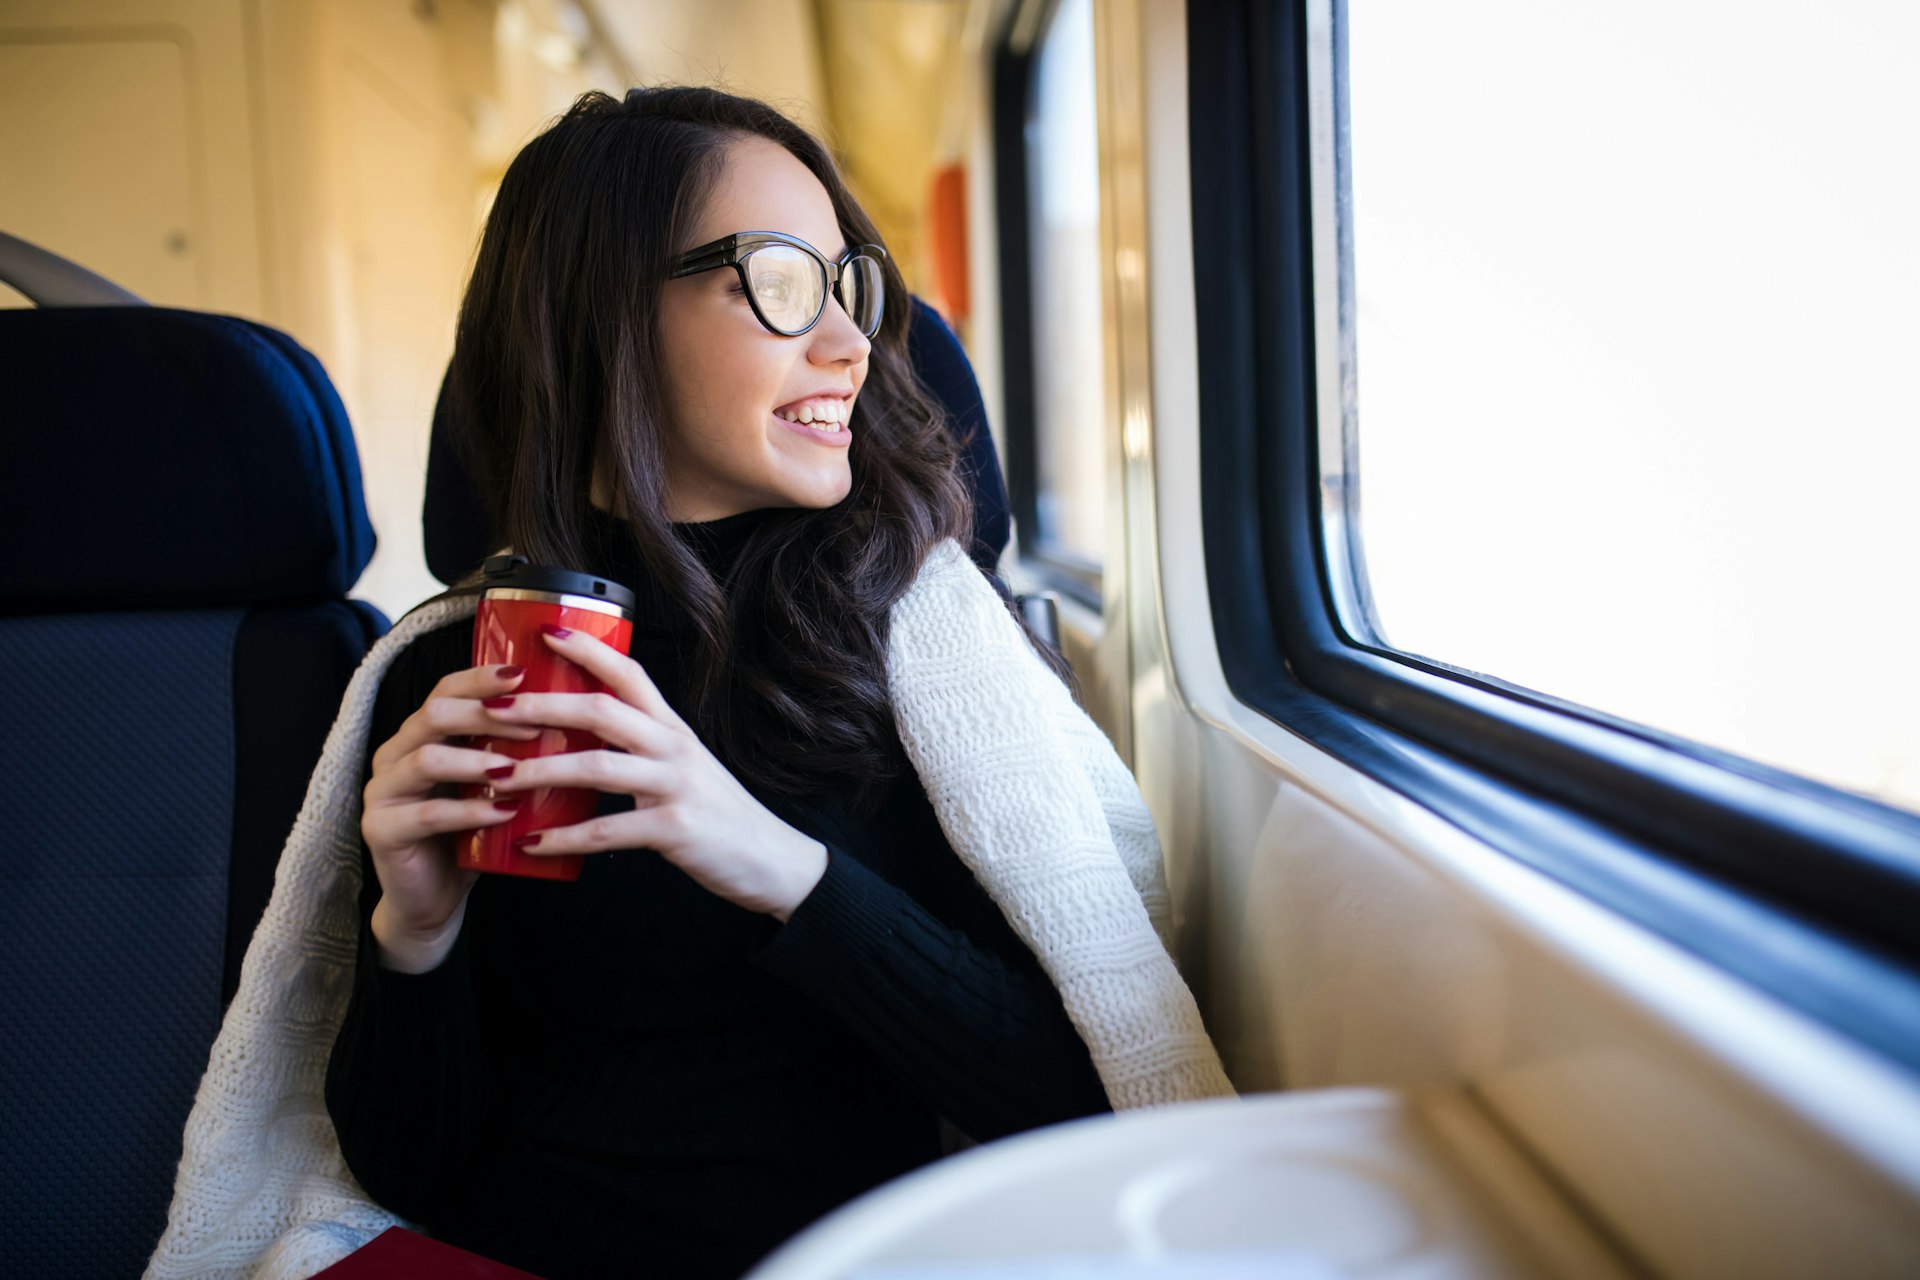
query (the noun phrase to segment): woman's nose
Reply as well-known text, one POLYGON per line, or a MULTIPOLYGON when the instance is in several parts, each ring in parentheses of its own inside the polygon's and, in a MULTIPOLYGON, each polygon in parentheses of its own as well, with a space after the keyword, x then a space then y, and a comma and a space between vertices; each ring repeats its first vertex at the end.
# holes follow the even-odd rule
POLYGON ((822 317, 808 336, 812 341, 809 354, 814 363, 857 363, 867 358, 871 348, 870 341, 852 320, 836 296, 830 293, 822 317))

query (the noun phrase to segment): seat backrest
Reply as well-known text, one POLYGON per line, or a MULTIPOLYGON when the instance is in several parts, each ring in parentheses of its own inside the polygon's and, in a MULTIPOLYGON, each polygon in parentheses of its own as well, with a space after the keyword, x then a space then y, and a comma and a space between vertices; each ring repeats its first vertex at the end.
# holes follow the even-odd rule
MULTIPOLYGON (((916 297, 910 299, 909 358, 922 381, 943 406, 957 437, 964 442, 964 461, 972 487, 975 515, 971 554, 1002 589, 996 570, 1011 533, 1006 489, 980 390, 964 348, 936 310, 916 297)), ((498 543, 492 535, 468 471, 453 444, 444 380, 432 427, 423 521, 428 568, 442 581, 450 584, 474 569, 498 543)))
POLYGON ((317 361, 283 333, 237 318, 133 305, 0 311, 0 662, 13 692, 0 735, 0 935, 0 1111, 7 1119, 0 1169, 0 1227, 10 1276, 137 1275, 162 1233, 189 1106, 286 838, 348 679, 387 620, 347 594, 374 551, 353 441, 341 403, 317 361))

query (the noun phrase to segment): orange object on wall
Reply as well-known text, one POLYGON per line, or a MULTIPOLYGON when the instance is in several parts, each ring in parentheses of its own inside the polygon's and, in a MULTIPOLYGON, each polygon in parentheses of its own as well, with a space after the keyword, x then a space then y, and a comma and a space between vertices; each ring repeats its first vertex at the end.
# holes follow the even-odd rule
POLYGON ((964 165, 956 162, 940 167, 932 178, 927 204, 926 229, 927 259, 932 290, 936 296, 930 299, 958 332, 970 313, 970 301, 964 165))

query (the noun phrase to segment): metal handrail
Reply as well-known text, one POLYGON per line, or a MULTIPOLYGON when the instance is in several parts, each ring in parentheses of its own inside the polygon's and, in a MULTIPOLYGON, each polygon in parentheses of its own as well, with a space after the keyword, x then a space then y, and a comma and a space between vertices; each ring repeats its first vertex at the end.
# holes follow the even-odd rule
POLYGON ((10 286, 41 308, 119 306, 148 306, 146 300, 62 256, 14 236, 0 232, 0 282, 10 286))

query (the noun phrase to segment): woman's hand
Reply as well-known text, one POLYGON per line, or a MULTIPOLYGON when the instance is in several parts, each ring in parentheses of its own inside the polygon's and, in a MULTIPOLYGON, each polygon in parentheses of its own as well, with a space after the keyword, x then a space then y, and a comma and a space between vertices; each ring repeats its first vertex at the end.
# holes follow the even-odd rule
POLYGON ((467 895, 479 872, 458 868, 451 835, 507 820, 516 806, 484 799, 460 800, 446 794, 451 784, 487 782, 486 770, 512 764, 511 758, 449 741, 466 734, 528 740, 539 733, 498 725, 486 715, 480 700, 508 693, 525 677, 522 668, 490 666, 452 673, 440 680, 426 701, 372 757, 372 775, 363 792, 362 833, 383 891, 372 918, 373 935, 383 965, 408 972, 423 972, 440 964, 458 935, 467 895))
POLYGON ((782 820, 755 799, 712 754, 666 701, 640 665, 589 634, 548 628, 543 638, 556 653, 582 667, 606 686, 608 694, 537 693, 492 700, 485 712, 501 730, 534 726, 580 729, 596 734, 606 748, 519 761, 509 776, 489 778, 497 794, 544 787, 579 787, 634 797, 635 809, 525 838, 520 847, 529 854, 584 854, 630 848, 651 848, 711 892, 750 911, 771 914, 783 922, 822 878, 827 864, 826 847, 782 820))

